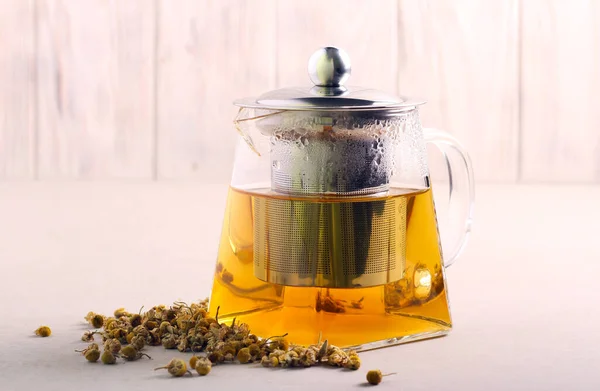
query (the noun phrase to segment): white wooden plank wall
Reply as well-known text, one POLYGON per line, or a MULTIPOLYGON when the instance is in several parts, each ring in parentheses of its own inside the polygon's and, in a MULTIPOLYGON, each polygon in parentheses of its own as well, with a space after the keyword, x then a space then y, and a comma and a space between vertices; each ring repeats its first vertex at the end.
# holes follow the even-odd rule
POLYGON ((524 3, 522 18, 522 96, 523 100, 522 123, 522 180, 530 182, 600 182, 600 111, 597 100, 600 89, 600 2, 595 0, 528 0, 524 3))
POLYGON ((309 83, 305 64, 312 51, 322 45, 339 45, 347 50, 354 62, 350 84, 371 86, 392 92, 423 97, 430 101, 422 110, 423 124, 449 130, 458 137, 472 154, 477 180, 503 182, 600 182, 600 113, 594 105, 600 83, 600 2, 589 0, 512 0, 489 2, 474 0, 289 1, 275 0, 0 0, 0 180, 188 179, 222 183, 229 180, 236 134, 231 124, 235 109, 230 104, 233 99, 284 86, 309 83))
POLYGON ((35 175, 35 79, 35 30, 34 25, 35 13, 34 0, 3 0, 0 4, 0 179, 32 179, 35 175))
POLYGON ((399 23, 399 89, 402 94, 422 96, 429 101, 422 109, 421 118, 425 126, 438 127, 454 134, 464 145, 471 156, 475 172, 478 179, 512 182, 517 180, 518 162, 518 116, 519 112, 518 39, 518 0, 488 1, 458 0, 401 0, 399 23))
POLYGON ((233 0, 220 1, 210 0, 159 0, 158 5, 158 94, 157 98, 158 130, 157 138, 158 177, 162 179, 177 178, 194 178, 211 182, 229 181, 233 160, 233 150, 237 136, 232 121, 237 110, 232 104, 233 99, 275 88, 276 27, 274 23, 276 15, 276 5, 274 0, 245 1, 233 0))
POLYGON ((40 178, 102 179, 107 178, 150 178, 152 174, 154 123, 154 7, 152 2, 144 0, 107 1, 103 0, 39 0, 38 5, 37 53, 38 97, 38 170, 40 178))

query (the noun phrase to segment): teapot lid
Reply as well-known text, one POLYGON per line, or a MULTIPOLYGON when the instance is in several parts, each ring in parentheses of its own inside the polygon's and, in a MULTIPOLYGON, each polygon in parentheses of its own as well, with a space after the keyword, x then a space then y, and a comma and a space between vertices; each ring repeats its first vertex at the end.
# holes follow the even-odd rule
POLYGON ((344 50, 334 47, 324 47, 313 53, 308 62, 308 72, 314 87, 294 87, 279 89, 267 92, 256 98, 246 98, 233 101, 236 106, 249 108, 306 111, 313 110, 336 111, 356 111, 391 109, 411 109, 426 102, 421 100, 392 95, 378 90, 360 87, 344 86, 351 73, 351 65, 349 56, 344 50))

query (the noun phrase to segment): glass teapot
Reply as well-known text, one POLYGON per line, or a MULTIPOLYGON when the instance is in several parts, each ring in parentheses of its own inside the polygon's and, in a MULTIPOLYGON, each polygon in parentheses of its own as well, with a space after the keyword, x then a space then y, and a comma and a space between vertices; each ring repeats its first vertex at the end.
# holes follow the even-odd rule
POLYGON ((219 320, 246 322, 255 334, 264 337, 286 334, 292 343, 315 344, 322 338, 338 346, 363 350, 447 334, 452 327, 444 270, 456 257, 463 247, 470 228, 473 199, 473 181, 469 157, 448 133, 421 128, 418 109, 423 101, 394 96, 376 90, 345 85, 351 70, 349 56, 339 48, 325 47, 310 56, 308 67, 313 87, 285 88, 234 102, 240 109, 234 124, 241 137, 237 146, 214 278, 210 312, 214 314, 219 306, 219 320), (449 170, 451 203, 459 203, 461 235, 443 262, 427 160, 426 141, 433 143, 443 152, 449 170))

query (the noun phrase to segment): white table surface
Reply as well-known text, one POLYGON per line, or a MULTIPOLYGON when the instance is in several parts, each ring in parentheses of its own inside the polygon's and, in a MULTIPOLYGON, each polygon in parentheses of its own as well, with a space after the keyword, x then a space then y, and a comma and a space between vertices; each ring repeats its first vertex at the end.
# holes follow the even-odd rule
POLYGON ((363 367, 356 373, 319 367, 301 370, 270 370, 257 366, 226 365, 215 367, 208 377, 175 379, 151 369, 181 353, 155 348, 148 349, 154 359, 110 366, 88 364, 73 350, 85 345, 78 340, 86 328, 82 317, 90 310, 108 313, 122 305, 132 310, 179 299, 191 301, 208 296, 225 200, 226 187, 184 183, 2 183, 0 191, 0 390, 163 390, 167 389, 188 390, 344 390, 364 387, 365 371, 374 368, 399 374, 385 379, 378 389, 415 390, 600 390, 600 186, 551 186, 479 185, 474 231, 466 252, 447 272, 454 328, 447 337, 362 353, 363 367), (52 326, 53 336, 45 339, 33 337, 31 332, 42 323, 52 326))

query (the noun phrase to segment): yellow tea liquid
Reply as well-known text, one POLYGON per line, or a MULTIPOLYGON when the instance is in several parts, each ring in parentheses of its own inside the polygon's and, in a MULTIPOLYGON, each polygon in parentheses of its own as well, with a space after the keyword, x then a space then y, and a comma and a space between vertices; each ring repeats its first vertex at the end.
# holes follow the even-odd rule
POLYGON ((210 312, 214 315, 219 305, 219 320, 230 321, 236 316, 237 321, 248 323, 252 332, 262 337, 286 334, 291 342, 301 344, 317 343, 320 335, 334 345, 345 347, 364 345, 374 347, 441 335, 450 330, 451 326, 434 206, 431 190, 392 189, 384 196, 325 199, 290 197, 263 190, 256 190, 251 193, 231 188, 229 192, 219 249, 211 300, 210 312), (254 212, 257 201, 275 198, 306 202, 336 202, 334 203, 400 201, 407 206, 397 211, 406 214, 397 220, 405 223, 404 271, 401 279, 387 284, 364 288, 333 288, 286 286, 265 282, 254 276, 254 212))

